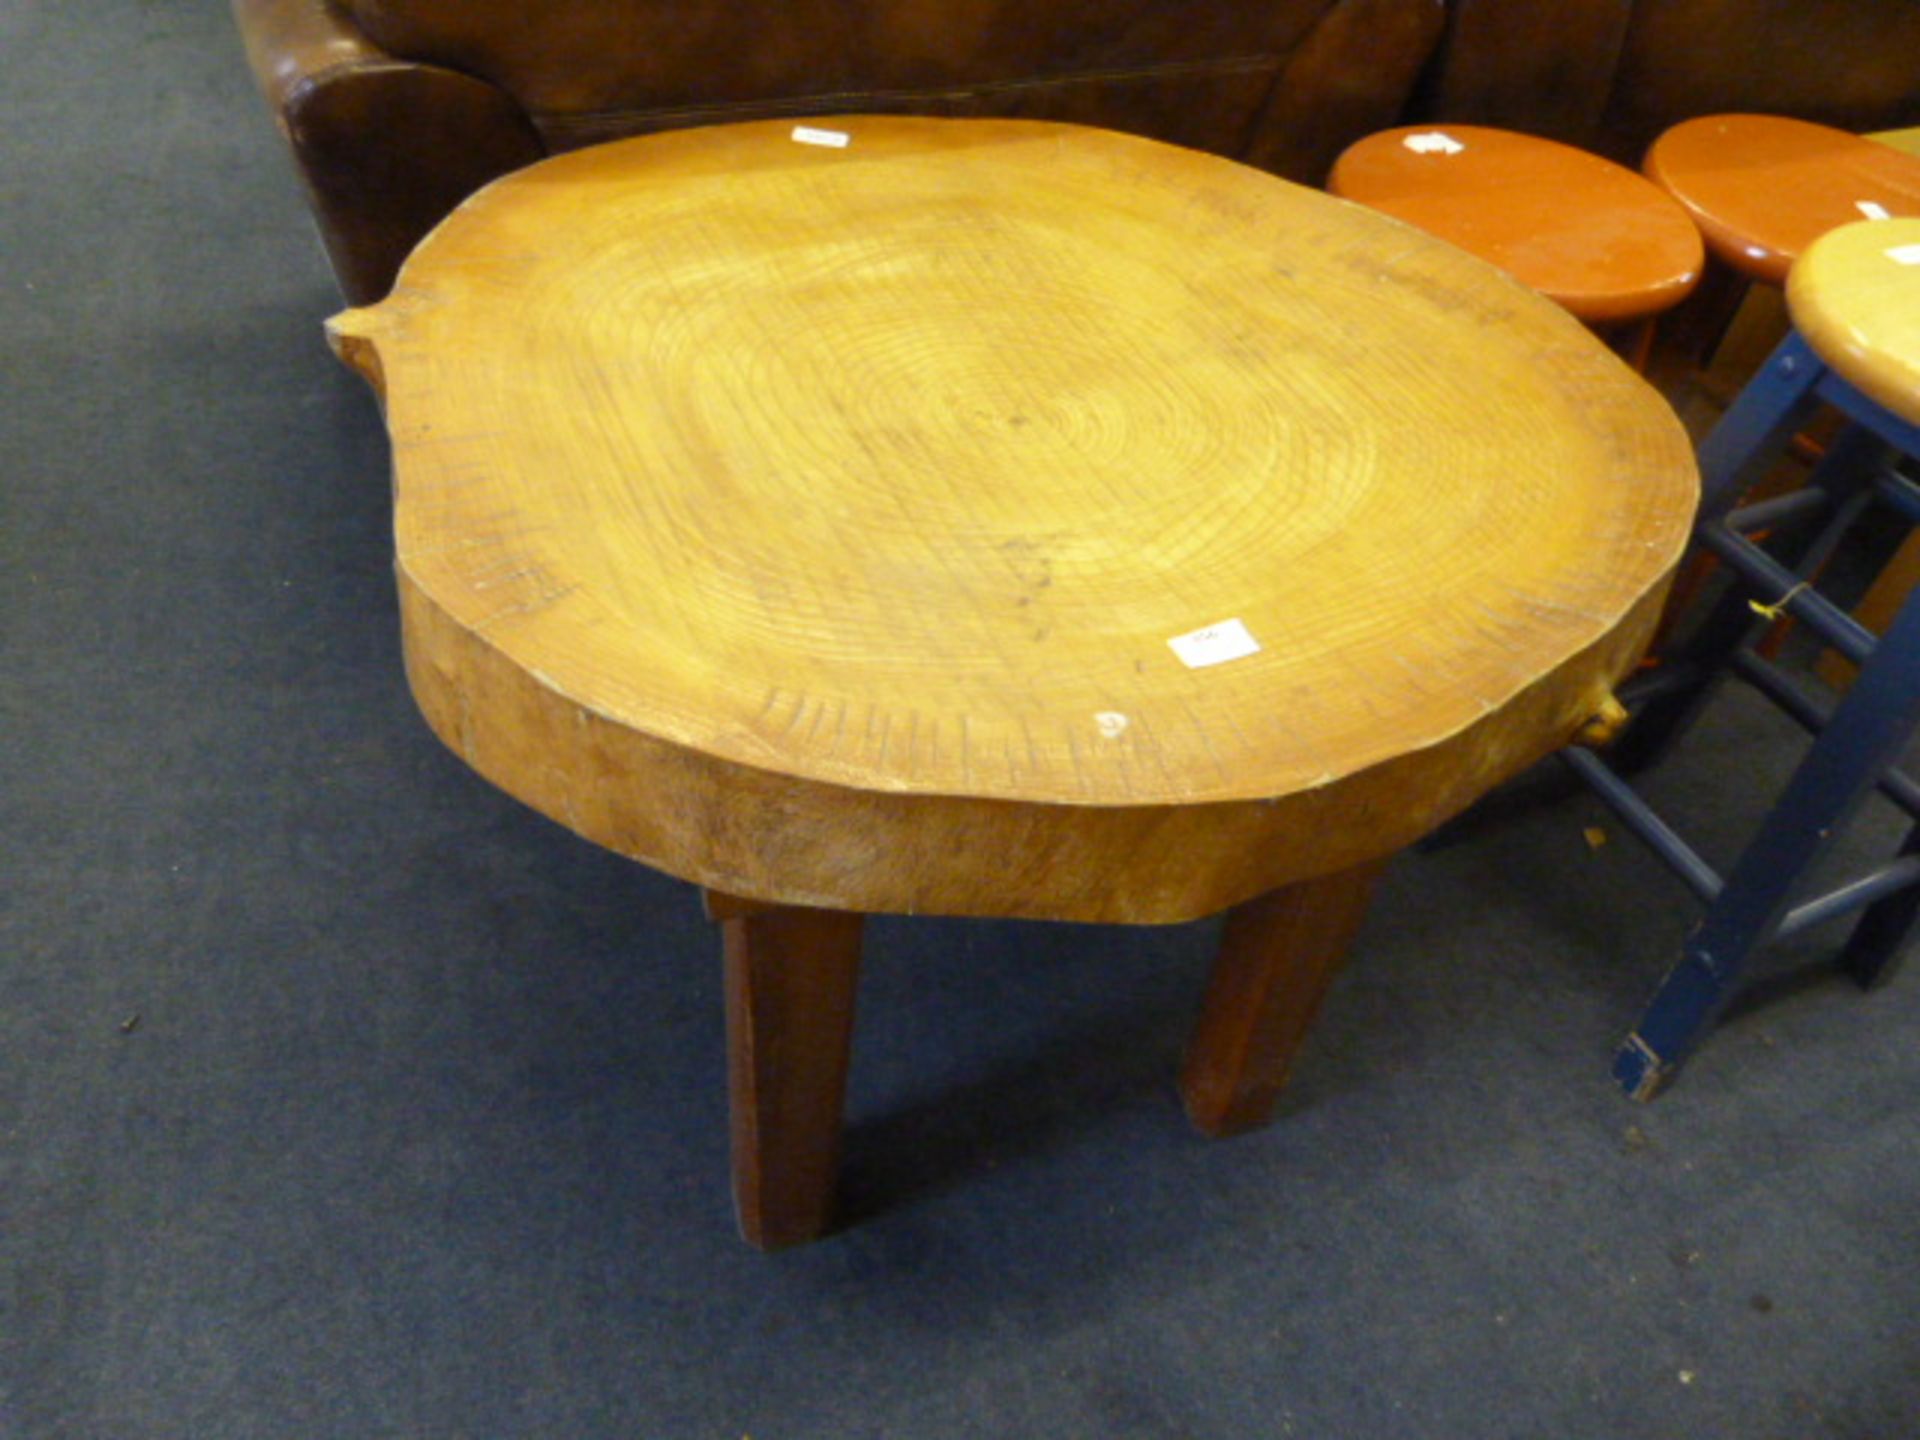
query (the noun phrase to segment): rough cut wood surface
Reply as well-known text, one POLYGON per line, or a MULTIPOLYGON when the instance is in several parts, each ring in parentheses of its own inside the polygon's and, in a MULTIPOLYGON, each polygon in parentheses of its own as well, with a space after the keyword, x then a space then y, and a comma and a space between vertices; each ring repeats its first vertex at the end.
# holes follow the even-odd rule
POLYGON ((1485 264, 1385 217, 1215 158, 1120 135, 1040 123, 857 117, 813 123, 851 137, 844 149, 796 143, 787 123, 676 132, 559 157, 497 183, 469 201, 415 252, 390 300, 331 322, 335 347, 383 390, 395 452, 398 562, 410 683, 436 732, 500 786, 597 842, 738 897, 854 909, 1174 922, 1392 852, 1574 732, 1639 654, 1684 540, 1697 485, 1686 437, 1664 404, 1571 318, 1485 264), (1168 640, 1237 619, 1260 651, 1189 669, 1168 640))

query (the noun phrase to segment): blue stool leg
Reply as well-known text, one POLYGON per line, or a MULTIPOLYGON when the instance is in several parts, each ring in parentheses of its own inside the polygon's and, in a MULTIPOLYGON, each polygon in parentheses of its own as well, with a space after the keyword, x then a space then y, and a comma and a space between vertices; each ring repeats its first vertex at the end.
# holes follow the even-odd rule
MULTIPOLYGON (((1815 406, 1814 390, 1828 369, 1797 334, 1789 334, 1703 442, 1700 451, 1703 520, 1720 518, 1763 475, 1815 406)), ((1669 688, 1636 708, 1635 719, 1611 753, 1610 762, 1622 773, 1635 773, 1656 763, 1675 744, 1704 706, 1719 675, 1720 663, 1741 641, 1755 622, 1741 595, 1731 592, 1716 605, 1688 644, 1668 658, 1673 664, 1687 667, 1694 675, 1692 682, 1669 688)))
POLYGON ((1702 481, 1701 515, 1718 517, 1733 507, 1743 493, 1759 480, 1814 407, 1814 389, 1826 375, 1827 367, 1796 332, 1788 334, 1701 444, 1699 458, 1702 481))
MULTIPOLYGON (((1666 657, 1682 677, 1637 707, 1634 720, 1609 758, 1622 774, 1636 774, 1661 760, 1699 718, 1724 675, 1728 658, 1763 622, 1750 610, 1748 592, 1733 584, 1687 639, 1666 657)), ((1789 384, 1812 372, 1816 383, 1825 369, 1812 360, 1776 385, 1771 409, 1758 418, 1736 419, 1737 402, 1703 448, 1703 525, 1719 519, 1775 458, 1804 411, 1789 384), (1736 455, 1730 446, 1714 449, 1722 434, 1753 437, 1785 404, 1790 417, 1762 433, 1758 455, 1736 455)), ((1807 489, 1827 492, 1828 508, 1790 523, 1765 546, 1769 554, 1790 569, 1804 562, 1826 537, 1815 520, 1834 514, 1841 498, 1883 459, 1890 446, 1860 423, 1843 429, 1813 473, 1807 489)), ((1778 350, 1771 365, 1778 368, 1778 350)))
MULTIPOLYGON (((1792 889, 1889 766, 1897 760, 1920 718, 1920 596, 1908 601, 1739 860, 1722 893, 1687 940, 1682 957, 1615 1058, 1614 1076, 1635 1099, 1649 1099, 1668 1083, 1723 1005, 1751 952, 1773 935, 1792 897, 1792 889)), ((1888 945, 1886 933, 1912 917, 1910 911, 1894 908, 1909 891, 1871 907, 1861 924, 1860 955, 1871 969, 1874 948, 1897 949, 1898 935, 1888 945)))

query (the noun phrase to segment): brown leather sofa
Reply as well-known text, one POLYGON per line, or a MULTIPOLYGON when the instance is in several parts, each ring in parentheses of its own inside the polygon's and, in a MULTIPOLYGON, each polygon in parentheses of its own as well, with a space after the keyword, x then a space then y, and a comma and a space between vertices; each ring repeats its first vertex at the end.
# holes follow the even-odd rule
POLYGON ((1417 104, 1429 115, 1461 122, 1506 126, 1575 143, 1635 164, 1653 139, 1676 122, 1702 114, 1754 111, 1792 115, 1859 131, 1913 124, 1920 118, 1920 6, 1901 0, 1451 0, 1448 31, 1417 104))
POLYGON ((547 0, 233 0, 255 72, 294 153, 341 287, 356 303, 379 297, 413 244, 463 197, 491 178, 549 153, 619 136, 728 120, 853 111, 1039 116, 1115 127, 1243 158, 1289 176, 1316 177, 1348 141, 1399 116, 1443 28, 1442 0, 547 0))
POLYGON ((232 0, 255 74, 291 147, 342 290, 357 304, 384 295, 403 257, 435 222, 486 181, 547 154, 614 137, 727 120, 854 111, 1040 116, 1110 126, 1214 151, 1314 184, 1352 139, 1405 118, 1479 121, 1563 137, 1630 158, 1669 122, 1713 110, 1765 108, 1867 129, 1920 119, 1920 7, 1877 0, 1193 0, 527 0, 232 0))

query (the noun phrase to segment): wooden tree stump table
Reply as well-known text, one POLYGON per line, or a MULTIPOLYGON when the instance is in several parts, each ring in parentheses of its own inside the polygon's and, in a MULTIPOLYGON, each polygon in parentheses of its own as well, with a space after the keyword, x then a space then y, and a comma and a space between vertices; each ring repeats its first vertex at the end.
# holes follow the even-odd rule
POLYGON ((395 455, 398 574, 409 681, 432 728, 486 778, 589 839, 703 886, 725 934, 737 1205, 747 1238, 766 1246, 811 1238, 829 1223, 862 912, 1166 923, 1233 909, 1181 1086, 1195 1123, 1216 1134, 1265 1119, 1384 859, 1583 727, 1643 650, 1686 535, 1698 484, 1684 433, 1659 399, 1571 318, 1487 265, 1390 219, 1220 159, 1117 134, 1047 123, 854 117, 681 131, 569 154, 504 179, 470 200, 420 246, 388 301, 332 321, 335 348, 383 393, 395 455))

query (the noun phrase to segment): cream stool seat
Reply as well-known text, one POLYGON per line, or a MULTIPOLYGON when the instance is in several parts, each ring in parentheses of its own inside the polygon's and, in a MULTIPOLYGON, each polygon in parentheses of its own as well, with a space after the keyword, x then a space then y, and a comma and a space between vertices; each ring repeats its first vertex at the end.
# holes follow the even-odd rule
POLYGON ((1809 249, 1790 273, 1787 284, 1788 308, 1795 328, 1835 373, 1864 395, 1910 423, 1920 424, 1920 219, 1898 219, 1875 224, 1856 223, 1831 232, 1809 249))

